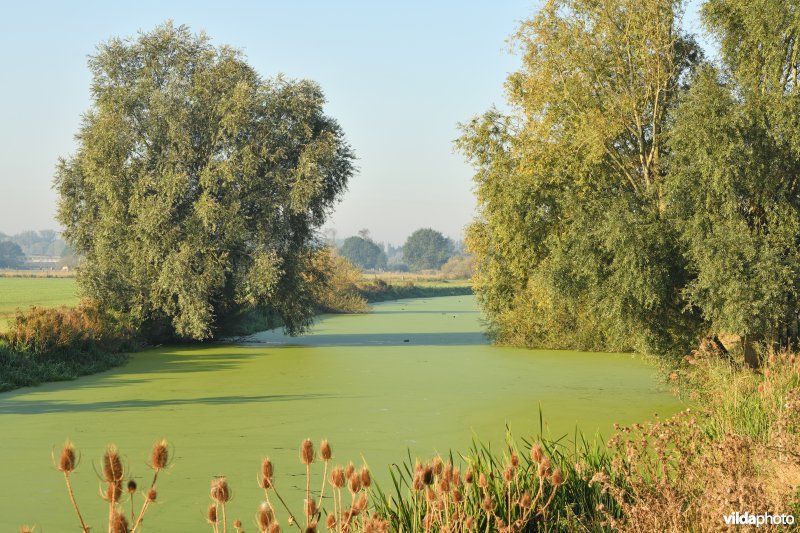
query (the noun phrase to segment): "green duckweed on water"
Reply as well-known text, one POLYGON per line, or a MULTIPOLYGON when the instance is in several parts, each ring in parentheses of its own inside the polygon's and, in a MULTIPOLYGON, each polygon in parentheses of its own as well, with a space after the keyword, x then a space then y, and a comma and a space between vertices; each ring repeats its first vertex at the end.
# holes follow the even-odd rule
POLYGON ((81 464, 72 477, 79 503, 90 524, 101 527, 107 508, 98 495, 97 463, 106 444, 117 443, 140 487, 149 482, 150 472, 146 465, 153 441, 162 437, 171 442, 174 459, 169 470, 159 478, 158 503, 148 514, 146 532, 204 529, 209 483, 214 476, 226 474, 235 494, 228 512, 250 526, 263 495, 256 483, 261 459, 269 454, 276 466, 276 485, 292 501, 299 502, 305 473, 297 454, 302 438, 330 439, 335 463, 367 461, 379 483, 388 484, 388 464, 404 460, 407 451, 422 456, 467 449, 473 435, 500 445, 509 425, 517 437, 538 433, 540 405, 551 436, 571 435, 577 426, 583 433, 609 435, 613 422, 628 423, 677 411, 682 405, 658 384, 655 369, 642 358, 630 355, 511 349, 490 346, 481 333, 480 315, 472 295, 378 303, 371 314, 322 316, 308 335, 290 339, 277 332, 264 332, 233 343, 160 347, 134 354, 126 366, 71 382, 57 383, 0 394, 0 450, 3 478, 0 488, 0 530, 9 531, 26 522, 45 532, 72 530, 77 524, 60 475, 51 462, 66 438, 73 441, 81 454, 81 464))

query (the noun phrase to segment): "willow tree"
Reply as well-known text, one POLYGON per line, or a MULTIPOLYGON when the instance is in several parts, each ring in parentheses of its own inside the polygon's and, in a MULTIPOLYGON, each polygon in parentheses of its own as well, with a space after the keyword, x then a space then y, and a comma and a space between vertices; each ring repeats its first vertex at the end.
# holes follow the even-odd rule
POLYGON ((683 351, 691 341, 699 321, 693 310, 687 309, 681 293, 688 276, 677 236, 668 219, 664 168, 665 130, 683 83, 697 58, 696 46, 679 28, 682 6, 679 0, 551 0, 531 20, 523 22, 514 39, 522 53, 522 69, 510 75, 505 86, 512 112, 506 115, 494 109, 466 125, 458 144, 477 168, 475 179, 480 215, 468 231, 468 245, 476 259, 475 286, 497 341, 539 346, 637 350, 661 353, 683 351))
POLYGON ((159 330, 182 338, 202 339, 212 335, 220 321, 245 306, 254 306, 283 321, 289 332, 298 333, 309 321, 314 307, 313 294, 315 234, 353 172, 353 156, 336 121, 323 113, 324 96, 315 82, 261 78, 235 49, 213 46, 207 37, 168 23, 130 40, 110 39, 90 59, 92 104, 77 135, 77 152, 59 163, 54 182, 60 196, 58 217, 72 246, 85 257, 78 279, 83 294, 97 301, 102 307, 129 316, 152 333, 159 330))
POLYGON ((740 334, 747 360, 753 366, 759 365, 752 341, 783 343, 797 340, 800 299, 800 80, 797 75, 800 64, 800 2, 781 0, 709 0, 703 8, 704 23, 720 43, 720 67, 704 69, 677 111, 671 140, 670 177, 675 215, 696 275, 686 290, 691 302, 701 310, 713 331, 740 334))

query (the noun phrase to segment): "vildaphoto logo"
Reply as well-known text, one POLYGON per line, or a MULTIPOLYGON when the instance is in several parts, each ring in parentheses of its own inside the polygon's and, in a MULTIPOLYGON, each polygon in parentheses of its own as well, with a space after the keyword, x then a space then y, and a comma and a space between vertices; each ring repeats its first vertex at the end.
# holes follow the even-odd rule
POLYGON ((794 515, 788 514, 773 515, 769 513, 757 514, 735 512, 728 515, 723 516, 726 525, 754 525, 757 527, 764 525, 793 525, 795 521, 794 515))

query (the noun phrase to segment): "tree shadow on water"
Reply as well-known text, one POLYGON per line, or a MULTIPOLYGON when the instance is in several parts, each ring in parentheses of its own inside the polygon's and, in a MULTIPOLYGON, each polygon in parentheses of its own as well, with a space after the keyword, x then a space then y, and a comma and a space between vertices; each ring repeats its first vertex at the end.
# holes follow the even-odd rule
POLYGON ((150 400, 142 399, 132 399, 92 402, 62 402, 55 400, 42 400, 4 401, 0 402, 0 414, 43 414, 93 412, 107 412, 155 408, 163 409, 175 406, 221 405, 280 402, 328 399, 339 396, 328 394, 277 394, 273 395, 244 396, 240 395, 202 397, 198 398, 163 398, 150 400))
POLYGON ((484 333, 468 331, 464 332, 429 333, 425 332, 391 333, 357 334, 311 334, 298 337, 290 337, 273 334, 256 334, 241 341, 242 344, 251 345, 292 347, 307 346, 355 346, 461 346, 490 344, 484 333))

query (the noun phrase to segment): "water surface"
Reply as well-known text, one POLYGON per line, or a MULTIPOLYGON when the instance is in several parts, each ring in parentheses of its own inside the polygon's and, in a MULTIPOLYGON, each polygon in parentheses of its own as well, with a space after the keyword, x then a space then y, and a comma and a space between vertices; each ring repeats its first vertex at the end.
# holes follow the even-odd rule
POLYGON ((609 434, 613 422, 628 423, 675 412, 681 405, 658 385, 653 366, 633 355, 511 349, 490 346, 481 333, 480 316, 473 296, 457 296, 376 304, 373 314, 322 316, 309 335, 290 339, 277 332, 263 332, 233 344, 161 347, 135 354, 127 366, 71 382, 52 384, 0 394, 0 531, 12 531, 22 523, 39 524, 38 532, 66 531, 76 525, 60 475, 52 466, 50 455, 67 437, 75 442, 83 457, 80 470, 74 474, 77 496, 98 531, 104 511, 97 493, 96 463, 106 443, 117 443, 141 486, 147 477, 146 459, 154 439, 164 437, 174 444, 175 462, 160 484, 159 503, 149 517, 147 531, 203 530, 209 482, 214 475, 227 475, 234 491, 233 513, 250 526, 261 495, 255 481, 261 457, 269 454, 275 461, 278 486, 295 501, 305 477, 296 452, 302 438, 330 438, 336 462, 367 460, 379 481, 387 481, 387 464, 402 461, 408 448, 415 456, 466 449, 474 435, 501 444, 508 424, 518 436, 538 433, 540 406, 551 435, 571 434, 576 427, 587 433, 609 434))

